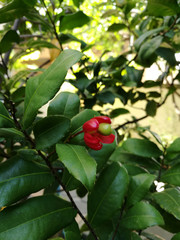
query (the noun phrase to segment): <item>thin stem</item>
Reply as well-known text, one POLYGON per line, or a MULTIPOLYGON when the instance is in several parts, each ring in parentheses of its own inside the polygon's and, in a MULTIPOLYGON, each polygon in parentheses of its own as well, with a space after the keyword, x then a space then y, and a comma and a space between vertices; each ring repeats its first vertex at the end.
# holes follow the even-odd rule
POLYGON ((77 211, 77 212, 80 216, 84 222, 87 226, 94 237, 95 240, 98 240, 98 238, 95 233, 90 224, 81 212, 77 206, 69 191, 67 191, 65 186, 61 181, 59 178, 59 177, 56 171, 52 166, 50 162, 46 156, 39 150, 38 151, 39 156, 41 156, 45 161, 50 170, 54 177, 57 181, 60 184, 67 195, 72 204, 72 205, 77 211))
POLYGON ((63 48, 58 35, 57 33, 55 24, 50 14, 44 1, 45 0, 41 0, 41 1, 43 4, 45 8, 50 21, 53 27, 53 30, 56 38, 59 43, 61 51, 63 51, 63 48))
POLYGON ((137 123, 137 122, 142 120, 148 117, 147 113, 145 116, 139 118, 129 121, 126 122, 122 124, 115 128, 117 129, 114 130, 119 130, 119 129, 124 127, 125 126, 129 124, 137 123))

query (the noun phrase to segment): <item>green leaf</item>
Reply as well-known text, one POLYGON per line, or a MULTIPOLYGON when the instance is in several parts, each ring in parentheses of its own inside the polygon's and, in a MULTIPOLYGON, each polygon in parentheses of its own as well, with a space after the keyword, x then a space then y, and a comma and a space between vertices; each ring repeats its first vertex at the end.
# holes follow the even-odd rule
POLYGON ((12 101, 15 103, 19 103, 23 101, 24 101, 25 93, 25 87, 21 87, 17 89, 17 90, 12 93, 11 98, 12 96, 12 101))
POLYGON ((118 147, 113 153, 110 157, 110 161, 121 162, 119 163, 126 164, 134 164, 145 168, 150 170, 159 170, 160 166, 160 164, 155 158, 147 157, 138 156, 138 155, 131 153, 123 149, 123 147, 118 147))
POLYGON ((11 239, 16 240, 22 239, 35 240, 35 239, 42 240, 46 239, 50 237, 63 228, 70 224, 73 220, 76 214, 76 213, 71 204, 68 202, 52 195, 45 195, 47 196, 42 196, 30 199, 24 202, 5 209, 0 213, 0 239, 7 240, 11 239))
POLYGON ((173 215, 179 220, 180 220, 180 190, 176 188, 168 188, 170 189, 166 189, 162 192, 158 192, 153 194, 153 197, 155 200, 160 206, 162 208, 173 215))
POLYGON ((85 109, 85 110, 81 112, 72 118, 71 123, 71 130, 72 134, 73 134, 81 130, 84 123, 92 118, 96 116, 99 116, 99 113, 93 110, 89 109, 85 109))
POLYGON ((49 116, 44 118, 36 123, 33 129, 35 137, 36 145, 36 149, 38 150, 46 148, 51 146, 55 144, 60 140, 63 139, 70 128, 70 119, 66 118, 67 117, 60 116, 56 115, 58 116, 49 116))
MULTIPOLYGON (((147 93, 149 95, 147 96, 148 98, 160 98, 161 97, 161 94, 159 92, 153 91, 147 93)), ((158 105, 156 104, 156 105, 158 105)), ((156 106, 156 107, 158 107, 156 106)))
POLYGON ((161 47, 156 50, 156 54, 166 60, 170 65, 171 66, 175 66, 177 63, 175 56, 175 51, 172 50, 174 49, 163 47, 161 47))
POLYGON ((81 43, 81 48, 83 48, 87 45, 86 44, 83 40, 81 40, 73 35, 68 33, 66 34, 62 33, 59 35, 59 39, 61 43, 67 43, 73 41, 81 43))
POLYGON ((88 199, 88 219, 91 225, 96 227, 99 226, 105 221, 112 218, 115 213, 121 208, 128 185, 129 180, 128 177, 126 170, 117 163, 113 163, 107 167, 103 171, 100 175, 91 193, 89 194, 88 199))
POLYGON ((178 164, 177 164, 173 166, 168 170, 161 176, 161 180, 162 182, 172 184, 176 186, 180 186, 180 163, 178 164))
POLYGON ((163 36, 159 35, 160 36, 157 36, 149 40, 148 40, 144 43, 142 45, 139 50, 138 56, 138 60, 142 63, 150 63, 150 64, 152 63, 148 60, 150 59, 151 61, 151 58, 155 52, 158 47, 159 49, 159 47, 163 40, 163 36))
POLYGON ((97 166, 97 172, 101 171, 104 167, 106 164, 106 163, 109 159, 109 158, 116 147, 116 142, 114 141, 113 143, 109 144, 103 144, 103 145, 102 149, 97 151, 92 149, 89 149, 88 151, 91 156, 96 160, 97 166))
POLYGON ((62 182, 65 186, 66 188, 66 190, 71 191, 78 188, 79 187, 81 183, 69 173, 67 169, 64 169, 62 178, 62 182))
POLYGON ((13 138, 13 139, 18 141, 19 140, 23 140, 21 139, 25 137, 24 136, 23 133, 14 128, 0 128, 0 136, 2 137, 9 138, 13 138))
POLYGON ((159 157, 162 153, 155 143, 152 142, 148 140, 143 139, 129 138, 122 144, 123 149, 128 152, 135 155, 145 157, 149 157, 149 158, 153 157, 155 158, 159 157))
POLYGON ((76 145, 64 144, 57 144, 56 146, 56 150, 60 160, 65 166, 72 175, 77 179, 86 187, 88 191, 91 191, 93 187, 95 181, 96 175, 96 164, 95 160, 91 157, 90 156, 85 148, 85 147, 80 146, 76 145))
POLYGON ((7 206, 13 203, 30 194, 38 191, 44 188, 53 182, 54 179, 53 179, 52 175, 47 167, 37 163, 20 159, 17 156, 5 162, 0 165, 0 207, 7 206))
POLYGON ((180 228, 180 221, 178 220, 171 214, 161 208, 156 204, 156 209, 160 212, 163 217, 165 224, 162 226, 161 227, 167 231, 173 233, 178 233, 180 228))
POLYGON ((56 96, 50 103, 48 109, 48 115, 63 115, 66 117, 71 118, 77 114, 79 113, 80 104, 80 100, 77 94, 68 92, 62 92, 56 96))
POLYGON ((74 5, 79 8, 80 6, 84 1, 85 0, 73 0, 74 5))
POLYGON ((68 240, 81 240, 81 237, 79 228, 77 223, 76 222, 75 220, 73 223, 64 229, 65 235, 65 239, 68 240))
POLYGON ((123 165, 126 169, 129 175, 132 176, 139 175, 137 174, 147 173, 147 170, 144 168, 138 165, 136 165, 127 163, 123 165))
POLYGON ((36 115, 39 108, 41 107, 51 99, 52 99, 59 89, 63 82, 69 68, 78 61, 79 61, 82 56, 82 53, 78 52, 79 51, 68 49, 70 50, 64 50, 47 70, 46 70, 40 75, 30 78, 27 83, 26 88, 25 102, 23 122, 24 128, 28 128, 32 123, 36 115))
POLYGON ((0 52, 3 53, 7 52, 8 51, 12 48, 14 42, 15 43, 19 43, 20 39, 20 38, 16 31, 14 30, 9 30, 4 36, 1 41, 0 44, 0 52))
POLYGON ((41 40, 36 40, 36 41, 33 39, 34 40, 27 43, 27 47, 32 48, 38 48, 36 49, 43 48, 51 48, 49 49, 54 48, 59 49, 58 47, 50 42, 41 40))
POLYGON ((118 227, 118 230, 115 240, 142 240, 140 236, 135 232, 134 231, 128 230, 124 228, 120 227, 119 229, 118 227))
POLYGON ((121 30, 125 28, 126 28, 128 27, 124 24, 116 23, 114 23, 110 26, 109 26, 107 31, 109 32, 113 32, 121 30))
POLYGON ((14 123, 9 114, 3 103, 0 101, 0 128, 13 127, 14 125, 14 123))
POLYGON ((121 225, 126 228, 128 229, 137 230, 141 230, 151 226, 158 225, 163 225, 164 223, 164 221, 161 215, 160 214, 154 207, 147 203, 143 202, 138 202, 140 203, 136 203, 133 207, 128 210, 126 214, 123 218, 121 222, 121 225))
POLYGON ((91 82, 90 81, 85 74, 84 74, 80 72, 78 73, 76 73, 76 79, 74 80, 69 80, 70 83, 77 88, 82 92, 86 91, 85 90, 91 82))
POLYGON ((147 11, 149 15, 156 16, 171 16, 175 15, 180 12, 179 6, 177 2, 177 0, 148 0, 147 11))
POLYGON ((146 32, 141 35, 140 36, 134 43, 134 46, 137 51, 139 50, 141 46, 145 41, 148 37, 153 36, 153 35, 158 33, 164 30, 165 27, 159 27, 161 28, 157 28, 146 32))
POLYGON ((128 206, 134 205, 136 203, 142 200, 145 196, 149 189, 156 177, 153 175, 147 173, 143 173, 135 176, 132 176, 129 186, 128 190, 127 205, 128 206))
POLYGON ((124 85, 127 86, 140 86, 142 77, 144 70, 140 70, 136 69, 133 67, 126 66, 127 78, 125 80, 124 85))
POLYGON ((180 138, 178 138, 174 140, 172 144, 171 142, 171 144, 167 149, 167 158, 170 159, 174 158, 175 157, 179 154, 180 154, 180 146, 179 148, 180 144, 180 138))
POLYGON ((15 0, 11 2, 5 6, 0 9, 0 23, 5 23, 11 21, 12 21, 21 17, 24 16, 24 10, 26 9, 26 5, 20 0, 15 0))
POLYGON ((89 23, 90 19, 90 17, 89 17, 81 11, 79 11, 77 12, 63 16, 60 22, 60 31, 69 30, 71 30, 78 27, 81 27, 86 24, 89 23))
POLYGON ((146 107, 146 112, 148 116, 154 117, 156 115, 158 104, 153 100, 149 101, 148 100, 146 107))
POLYGON ((179 240, 180 238, 180 232, 175 235, 173 237, 171 240, 179 240))
POLYGON ((114 118, 119 116, 120 115, 128 114, 129 112, 129 110, 122 108, 118 108, 113 110, 112 110, 110 114, 110 118, 114 118))
POLYGON ((108 91, 104 90, 106 91, 102 91, 96 95, 97 99, 101 102, 105 104, 107 103, 114 104, 115 98, 115 96, 112 91, 108 91))

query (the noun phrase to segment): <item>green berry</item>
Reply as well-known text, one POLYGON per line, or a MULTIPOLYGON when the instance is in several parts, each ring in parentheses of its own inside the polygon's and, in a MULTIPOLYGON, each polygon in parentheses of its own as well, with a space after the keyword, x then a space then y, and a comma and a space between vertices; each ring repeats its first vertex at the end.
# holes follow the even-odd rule
POLYGON ((100 123, 99 125, 98 132, 101 133, 101 134, 106 136, 111 134, 112 132, 111 125, 107 123, 100 123))

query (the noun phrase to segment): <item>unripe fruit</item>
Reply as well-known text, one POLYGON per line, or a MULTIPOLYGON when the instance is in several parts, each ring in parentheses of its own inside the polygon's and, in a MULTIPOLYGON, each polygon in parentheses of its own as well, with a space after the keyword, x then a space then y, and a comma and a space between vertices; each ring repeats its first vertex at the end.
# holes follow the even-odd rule
POLYGON ((98 132, 105 136, 110 135, 112 132, 111 125, 107 123, 100 123, 99 125, 98 132))

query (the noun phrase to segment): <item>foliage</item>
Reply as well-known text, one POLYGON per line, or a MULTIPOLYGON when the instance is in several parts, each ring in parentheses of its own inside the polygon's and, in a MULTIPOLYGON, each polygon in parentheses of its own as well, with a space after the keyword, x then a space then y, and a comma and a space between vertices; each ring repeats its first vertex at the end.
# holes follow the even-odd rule
POLYGON ((180 138, 175 139, 172 143, 164 143, 161 138, 148 127, 140 127, 139 122, 146 118, 154 117, 161 106, 171 97, 177 110, 179 110, 176 102, 180 80, 179 66, 175 54, 180 51, 180 9, 178 0, 149 0, 145 1, 115 0, 100 1, 76 0, 4 0, 1 1, 0 18, 2 25, 0 29, 0 183, 0 239, 5 240, 36 240, 55 239, 78 240, 84 239, 117 240, 164 239, 159 236, 147 233, 146 228, 156 225, 174 234, 173 239, 179 239, 180 219, 180 138), (84 141, 83 124, 96 116, 107 115, 114 119, 128 113, 131 119, 116 125, 112 133, 117 136, 113 143, 104 145, 101 149, 96 151, 87 147, 84 141), (37 52, 43 53, 44 49, 49 50, 50 58, 32 69, 27 68, 27 64, 22 57, 37 52), (87 217, 78 206, 72 196, 71 190, 75 190, 79 198, 87 197, 87 217), (158 66, 160 72, 155 81, 144 77, 144 72, 153 65, 158 66), (133 108, 137 102, 143 104, 142 116, 133 116, 128 107, 129 103, 133 108), (76 92, 58 91, 64 83, 74 86, 76 92), (107 103, 112 106, 118 98, 124 107, 105 109, 107 103), (31 194, 43 189, 41 196, 35 197, 31 194), (83 221, 82 227, 77 220, 77 214, 83 221), (163 188, 158 191, 159 182, 163 182, 163 188), (47 103, 47 113, 41 108, 47 103), (62 191, 67 195, 66 201, 62 195, 62 191), (136 133, 136 137, 131 136, 132 130, 136 133), (94 111, 98 105, 100 110, 94 111), (162 91, 165 87, 166 94, 162 91))

